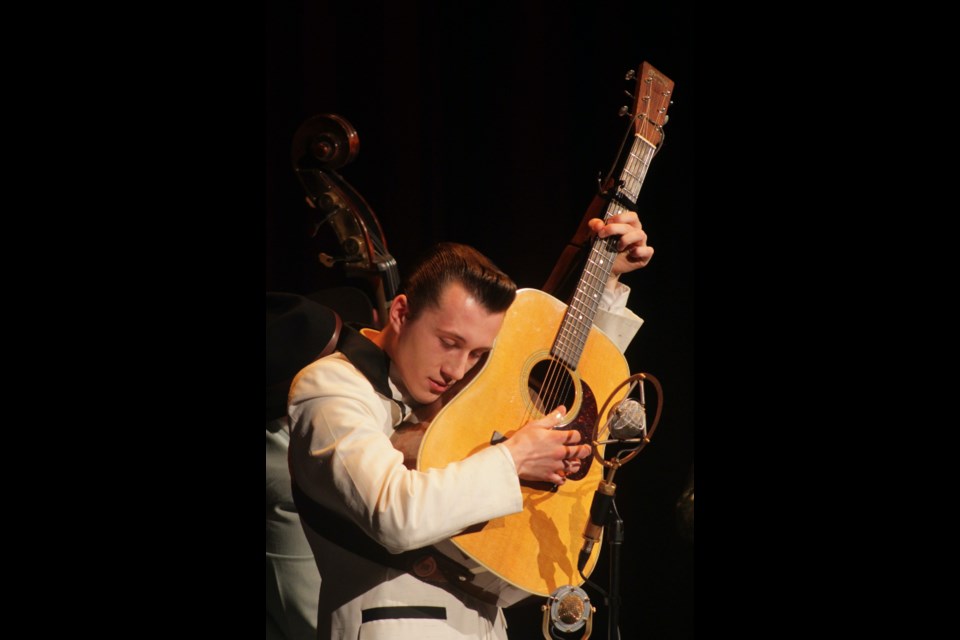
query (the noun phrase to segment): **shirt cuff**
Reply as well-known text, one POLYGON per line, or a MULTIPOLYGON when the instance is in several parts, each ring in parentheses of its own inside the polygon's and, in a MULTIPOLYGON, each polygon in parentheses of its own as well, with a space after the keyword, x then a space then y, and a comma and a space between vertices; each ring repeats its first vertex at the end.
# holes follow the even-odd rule
POLYGON ((512 456, 512 454, 506 446, 495 446, 493 447, 500 450, 510 463, 512 467, 516 470, 516 465, 515 461, 512 456))
POLYGON ((599 306, 599 308, 616 314, 624 310, 626 306, 631 289, 630 287, 618 281, 613 290, 604 287, 599 306))

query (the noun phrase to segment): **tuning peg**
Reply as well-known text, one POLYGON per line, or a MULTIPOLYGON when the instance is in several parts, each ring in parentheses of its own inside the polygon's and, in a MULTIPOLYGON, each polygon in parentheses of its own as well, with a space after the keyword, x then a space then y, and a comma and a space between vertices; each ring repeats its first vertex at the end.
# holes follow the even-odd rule
POLYGON ((630 92, 625 90, 624 92, 626 96, 632 99, 634 99, 634 95, 630 92))
POLYGON ((620 116, 628 116, 628 115, 632 117, 632 114, 629 113, 629 107, 625 105, 620 108, 618 112, 619 117, 620 116))
POLYGON ((625 80, 632 80, 635 76, 636 71, 632 69, 628 70, 628 71, 625 76, 625 80))
POLYGON ((332 191, 328 191, 317 196, 312 204, 313 207, 325 212, 332 212, 344 206, 342 199, 339 195, 332 191))
POLYGON ((317 256, 320 263, 327 267, 331 267, 338 262, 349 263, 358 262, 363 259, 359 256, 331 256, 328 254, 322 252, 317 256))

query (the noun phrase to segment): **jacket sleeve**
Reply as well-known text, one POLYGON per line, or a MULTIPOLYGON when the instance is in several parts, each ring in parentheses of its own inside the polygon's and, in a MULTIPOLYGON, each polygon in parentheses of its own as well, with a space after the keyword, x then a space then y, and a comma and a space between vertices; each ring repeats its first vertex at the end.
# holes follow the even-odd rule
POLYGON ((619 281, 613 291, 604 289, 594 324, 604 332, 619 349, 623 354, 643 323, 643 319, 626 306, 630 292, 630 288, 619 281))
POLYGON ((392 553, 423 547, 451 537, 471 525, 522 511, 522 495, 512 456, 504 446, 490 446, 464 460, 444 467, 423 472, 404 467, 402 454, 393 447, 388 436, 398 417, 389 415, 393 401, 386 402, 345 358, 333 356, 315 362, 299 373, 290 391, 289 410, 292 425, 289 458, 291 473, 299 488, 315 501, 346 516, 392 553))

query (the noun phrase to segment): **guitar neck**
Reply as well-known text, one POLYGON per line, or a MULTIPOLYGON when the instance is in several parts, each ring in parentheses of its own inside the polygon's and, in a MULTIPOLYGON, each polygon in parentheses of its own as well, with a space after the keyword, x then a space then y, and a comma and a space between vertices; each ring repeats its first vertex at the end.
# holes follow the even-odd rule
MULTIPOLYGON (((644 61, 638 78, 632 125, 634 129, 633 142, 626 154, 617 161, 621 166, 618 179, 609 181, 609 202, 604 217, 605 221, 627 210, 636 210, 637 198, 651 161, 663 141, 663 126, 667 120, 666 112, 671 101, 674 82, 644 61)), ((618 252, 619 235, 603 239, 595 239, 582 274, 575 290, 550 354, 572 369, 576 369, 598 309, 601 298, 618 252)))
MULTIPOLYGON (((618 251, 619 236, 595 239, 582 274, 573 295, 553 347, 551 354, 572 369, 576 369, 584 346, 597 313, 601 298, 612 270, 618 251)), ((603 220, 607 220, 627 210, 621 202, 627 201, 635 203, 656 149, 638 133, 629 151, 618 181, 618 187, 607 208, 603 220)))

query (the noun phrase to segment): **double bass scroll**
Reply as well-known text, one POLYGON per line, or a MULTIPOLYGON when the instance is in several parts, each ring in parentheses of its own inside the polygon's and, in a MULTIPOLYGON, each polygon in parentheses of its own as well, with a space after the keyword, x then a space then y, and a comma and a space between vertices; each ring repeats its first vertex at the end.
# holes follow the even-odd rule
POLYGON ((359 135, 346 119, 334 114, 319 114, 304 121, 295 133, 292 146, 292 166, 306 192, 308 205, 319 213, 310 235, 315 235, 320 226, 329 223, 333 228, 343 252, 342 256, 333 257, 321 253, 320 262, 329 268, 338 262, 343 264, 346 275, 365 279, 373 289, 380 326, 386 321, 390 302, 397 295, 400 285, 399 271, 395 259, 390 255, 382 228, 370 205, 337 171, 356 158, 359 152, 359 135))

